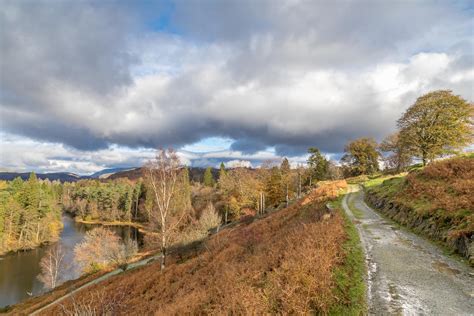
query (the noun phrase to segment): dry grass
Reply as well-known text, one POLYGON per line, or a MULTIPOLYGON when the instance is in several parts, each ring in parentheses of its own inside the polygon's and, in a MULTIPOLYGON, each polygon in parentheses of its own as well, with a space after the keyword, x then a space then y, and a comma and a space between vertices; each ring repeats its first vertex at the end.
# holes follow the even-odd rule
POLYGON ((450 214, 462 210, 469 210, 474 211, 474 159, 470 158, 457 158, 438 162, 431 164, 422 170, 417 172, 411 173, 407 176, 407 185, 405 191, 411 198, 430 201, 428 212, 438 209, 442 209, 450 214))
MULTIPOLYGON (((321 220, 326 213, 324 203, 345 183, 341 183, 318 187, 312 194, 310 200, 305 199, 305 203, 296 203, 288 208, 272 214, 265 218, 247 223, 243 223, 214 235, 198 248, 176 250, 169 265, 164 272, 160 272, 159 264, 155 263, 135 271, 130 271, 87 289, 87 292, 100 292, 105 299, 118 291, 125 293, 119 309, 113 312, 120 315, 133 315, 234 314, 287 314, 328 313, 333 307, 341 302, 335 291, 336 282, 333 271, 345 260, 345 253, 341 246, 348 237, 344 229, 344 222, 339 213, 332 214, 327 220, 321 220)), ((57 306, 49 310, 44 314, 61 314, 63 308, 73 307, 73 302, 63 302, 63 307, 57 306)))
POLYGON ((474 263, 474 254, 471 249, 472 239, 474 235, 474 157, 464 156, 434 162, 422 169, 417 169, 411 172, 405 177, 389 179, 380 184, 368 188, 369 197, 387 201, 386 205, 397 205, 399 210, 403 210, 396 219, 402 224, 424 232, 431 238, 445 243, 449 248, 459 252, 474 263))

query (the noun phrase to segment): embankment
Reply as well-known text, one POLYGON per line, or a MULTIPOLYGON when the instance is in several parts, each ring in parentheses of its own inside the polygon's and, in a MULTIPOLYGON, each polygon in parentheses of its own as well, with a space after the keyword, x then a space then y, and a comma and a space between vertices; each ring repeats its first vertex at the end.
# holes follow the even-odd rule
POLYGON ((379 185, 366 188, 366 201, 372 206, 388 217, 422 235, 442 244, 452 251, 459 254, 469 260, 470 264, 474 265, 474 159, 469 157, 460 157, 432 163, 423 169, 411 172, 405 177, 394 178, 386 180, 379 185))

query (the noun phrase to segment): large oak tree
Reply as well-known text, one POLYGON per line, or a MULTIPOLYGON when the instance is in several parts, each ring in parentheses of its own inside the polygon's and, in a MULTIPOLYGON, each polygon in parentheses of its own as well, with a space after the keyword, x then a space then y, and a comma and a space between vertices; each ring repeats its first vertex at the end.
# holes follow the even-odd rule
POLYGON ((412 155, 421 159, 424 166, 429 161, 441 155, 455 152, 459 149, 471 143, 472 143, 473 105, 460 97, 452 94, 451 90, 438 90, 424 95, 418 98, 416 102, 408 109, 398 121, 401 140, 412 155))

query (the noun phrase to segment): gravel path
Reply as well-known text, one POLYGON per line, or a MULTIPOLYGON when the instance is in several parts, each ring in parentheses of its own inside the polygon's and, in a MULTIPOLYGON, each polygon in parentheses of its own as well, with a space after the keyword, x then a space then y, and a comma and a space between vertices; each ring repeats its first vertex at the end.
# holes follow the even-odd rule
POLYGON ((351 192, 344 197, 343 207, 356 224, 365 250, 368 270, 367 282, 368 288, 369 315, 474 315, 474 270, 466 265, 444 255, 440 249, 429 242, 407 231, 398 229, 395 223, 380 216, 364 203, 364 192, 355 187, 351 187, 351 192))

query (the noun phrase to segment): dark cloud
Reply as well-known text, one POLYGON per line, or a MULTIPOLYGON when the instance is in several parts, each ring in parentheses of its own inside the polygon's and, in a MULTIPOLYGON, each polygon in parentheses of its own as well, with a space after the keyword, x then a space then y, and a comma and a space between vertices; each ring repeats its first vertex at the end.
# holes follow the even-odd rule
POLYGON ((241 139, 236 141, 231 144, 231 149, 236 151, 240 151, 244 153, 252 154, 266 149, 267 145, 264 141, 260 141, 256 139, 248 138, 244 138, 246 139, 241 139))
MULTIPOLYGON (((363 136, 373 136, 378 140, 394 130, 396 119, 421 94, 434 89, 450 88, 470 101, 473 97, 472 17, 462 2, 450 4, 444 2, 318 1, 193 1, 167 3, 141 2, 133 6, 128 2, 40 2, 4 1, 0 10, 0 97, 1 131, 48 142, 60 143, 85 151, 104 149, 115 144, 136 148, 179 147, 208 137, 219 136, 234 139, 230 149, 249 155, 273 146, 278 155, 297 156, 305 153, 308 147, 315 146, 328 153, 340 153, 348 140, 363 136)), ((221 158, 198 158, 213 163, 221 158)))

